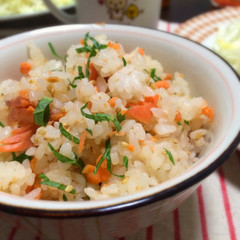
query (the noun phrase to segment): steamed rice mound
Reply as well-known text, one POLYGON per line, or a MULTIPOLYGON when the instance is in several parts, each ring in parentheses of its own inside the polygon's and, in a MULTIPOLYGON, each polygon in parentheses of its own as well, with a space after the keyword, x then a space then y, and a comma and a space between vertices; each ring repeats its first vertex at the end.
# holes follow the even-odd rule
POLYGON ((121 44, 107 39, 106 35, 97 35, 94 39, 87 34, 84 40, 68 49, 66 60, 57 58, 47 60, 39 48, 32 44, 28 44, 29 58, 25 64, 25 69, 20 80, 7 79, 0 83, 0 119, 1 123, 0 132, 0 190, 9 193, 27 198, 66 201, 100 200, 134 193, 157 185, 182 173, 198 160, 199 155, 204 147, 210 142, 212 135, 209 128, 213 119, 213 111, 202 97, 192 97, 187 83, 182 73, 165 73, 161 63, 147 55, 144 50, 138 47, 131 52, 126 52, 121 44), (46 108, 42 109, 47 117, 46 123, 36 124, 36 109, 42 99, 49 100, 49 114, 46 108), (63 129, 71 137, 64 135, 63 129), (95 118, 99 116, 101 120, 95 118))

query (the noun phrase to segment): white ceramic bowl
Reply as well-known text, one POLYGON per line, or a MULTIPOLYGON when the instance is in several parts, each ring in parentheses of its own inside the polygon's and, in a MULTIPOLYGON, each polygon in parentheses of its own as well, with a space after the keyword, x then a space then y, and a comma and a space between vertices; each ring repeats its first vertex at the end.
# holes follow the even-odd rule
POLYGON ((105 239, 109 236, 121 237, 150 225, 180 205, 196 188, 202 179, 214 171, 229 155, 238 144, 240 137, 240 86, 238 76, 226 62, 205 47, 191 41, 175 35, 159 31, 135 27, 111 25, 65 25, 61 26, 37 30, 21 34, 0 41, 0 80, 11 78, 19 79, 19 63, 27 58, 26 43, 33 42, 42 49, 46 56, 52 57, 47 44, 50 40, 60 54, 64 55, 68 47, 77 42, 89 31, 92 35, 103 33, 107 34, 110 39, 121 42, 128 51, 138 46, 144 48, 145 52, 151 55, 162 63, 166 72, 173 72, 178 71, 184 74, 185 78, 189 83, 194 95, 200 95, 206 98, 215 111, 215 119, 213 125, 214 139, 205 150, 198 162, 180 176, 150 189, 132 195, 101 201, 77 202, 59 202, 28 200, 0 192, 0 210, 18 215, 21 221, 30 223, 38 229, 38 221, 36 217, 43 217, 42 232, 53 239, 59 239, 59 228, 70 239, 75 239, 76 234, 81 239, 100 239, 105 239))

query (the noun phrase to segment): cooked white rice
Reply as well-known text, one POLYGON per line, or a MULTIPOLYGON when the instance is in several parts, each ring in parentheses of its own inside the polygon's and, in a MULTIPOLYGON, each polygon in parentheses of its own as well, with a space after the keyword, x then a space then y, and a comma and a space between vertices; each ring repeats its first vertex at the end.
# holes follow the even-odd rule
MULTIPOLYGON (((180 174, 190 167, 197 160, 202 149, 211 139, 209 128, 212 118, 202 110, 207 107, 207 102, 201 97, 192 97, 187 83, 184 79, 182 73, 173 73, 171 78, 163 69, 161 63, 147 55, 138 47, 130 53, 126 53, 122 45, 108 39, 105 35, 95 36, 96 41, 108 47, 96 51, 98 55, 91 57, 90 61, 96 72, 94 79, 90 80, 85 77, 80 80, 75 78, 79 76, 78 67, 82 67, 84 76, 86 76, 86 64, 89 58, 89 52, 77 53, 76 48, 83 48, 83 42, 70 47, 67 53, 66 62, 59 60, 46 60, 40 49, 29 43, 29 57, 27 61, 32 67, 28 73, 23 75, 20 81, 9 79, 0 82, 0 120, 5 126, 0 128, 0 141, 10 137, 13 130, 23 127, 17 122, 13 123, 8 120, 11 110, 10 102, 18 97, 20 90, 28 90, 30 103, 36 107, 39 101, 45 96, 52 98, 50 105, 50 115, 56 113, 62 113, 60 119, 49 120, 47 126, 37 126, 36 130, 31 137, 32 146, 25 150, 14 152, 17 156, 24 152, 29 157, 20 162, 13 160, 13 153, 1 149, 0 160, 0 190, 9 193, 33 199, 63 200, 74 201, 105 199, 134 193, 157 185, 180 174), (94 184, 89 180, 88 171, 85 167, 83 172, 77 165, 59 161, 47 144, 50 143, 57 152, 73 160, 76 153, 86 165, 96 166, 96 159, 105 152, 105 143, 109 138, 111 146, 110 154, 111 172, 110 177, 94 184), (121 130, 117 131, 113 122, 103 121, 96 122, 83 115, 81 109, 87 102, 91 102, 91 106, 82 111, 93 116, 97 113, 105 113, 116 118, 116 114, 120 113, 127 118, 121 122, 121 130), (156 104, 149 108, 150 120, 145 122, 129 113, 133 107, 155 97, 158 96, 156 104), (78 155, 78 144, 64 137, 59 128, 60 122, 71 135, 80 139, 82 134, 87 131, 82 152, 78 155), (41 184, 38 176, 43 173, 51 181, 62 184, 67 188, 62 190, 52 186, 41 184), (166 81, 170 87, 159 87, 155 81, 166 81), (75 88, 70 86, 70 82, 76 84, 75 88), (109 100, 115 98, 115 103, 109 100), (70 192, 75 188, 75 194, 70 192), (123 57, 126 61, 125 67, 123 57), (120 177, 115 175, 124 175, 120 177)), ((105 169, 103 173, 110 172, 103 162, 98 171, 105 169)), ((92 47, 92 41, 88 39, 87 44, 92 47)))

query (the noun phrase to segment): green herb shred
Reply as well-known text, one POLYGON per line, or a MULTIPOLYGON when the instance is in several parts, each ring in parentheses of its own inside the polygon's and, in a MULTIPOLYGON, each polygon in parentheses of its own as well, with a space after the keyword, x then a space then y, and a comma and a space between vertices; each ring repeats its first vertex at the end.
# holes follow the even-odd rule
POLYGON ((175 165, 174 159, 171 152, 164 148, 164 149, 166 152, 169 158, 173 165, 175 165))
POLYGON ((120 122, 111 115, 104 113, 96 113, 92 115, 84 112, 83 110, 86 108, 87 108, 88 102, 81 108, 81 112, 84 117, 91 119, 95 121, 95 123, 104 121, 108 121, 109 123, 109 121, 113 122, 116 127, 116 128, 118 132, 120 131, 122 127, 121 128, 120 122))
MULTIPOLYGON (((51 186, 52 187, 57 188, 63 191, 65 191, 67 187, 66 185, 62 184, 52 181, 44 174, 41 174, 40 173, 39 178, 44 180, 41 182, 40 183, 40 184, 45 185, 51 186)), ((68 193, 75 194, 76 192, 76 191, 74 188, 73 190, 68 193)))
POLYGON ((72 141, 77 144, 79 144, 80 140, 76 137, 71 135, 63 126, 61 122, 59 124, 59 129, 62 135, 64 136, 71 141, 72 141))
POLYGON ((78 76, 74 78, 75 79, 71 82, 68 78, 69 84, 72 88, 76 88, 77 86, 75 83, 76 80, 80 80, 84 78, 85 78, 84 74, 82 70, 82 66, 78 66, 78 76))
POLYGON ((128 169, 128 162, 129 160, 127 156, 124 156, 123 159, 123 164, 126 168, 127 171, 128 169))
POLYGON ((53 55, 58 58, 65 61, 65 58, 62 57, 58 55, 52 43, 50 42, 48 42, 48 45, 53 55))
POLYGON ((124 57, 122 57, 124 67, 125 65, 126 67, 127 63, 124 57))
POLYGON ((125 120, 125 114, 123 115, 119 112, 117 112, 116 117, 118 122, 121 123, 125 120))
POLYGON ((65 194, 64 193, 62 197, 63 201, 68 201, 68 200, 65 194))
POLYGON ((184 120, 184 122, 187 126, 188 125, 191 123, 187 120, 184 120))
POLYGON ((26 159, 31 160, 32 158, 32 156, 26 155, 25 152, 17 156, 15 152, 12 152, 12 161, 16 161, 20 163, 21 163, 26 159))
POLYGON ((50 110, 49 105, 53 100, 54 99, 44 96, 39 102, 33 114, 34 116, 34 123, 38 125, 45 126, 46 126, 49 119, 50 110))
POLYGON ((180 121, 177 121, 177 123, 180 127, 182 125, 180 121))
POLYGON ((99 161, 96 167, 95 168, 93 174, 94 172, 95 176, 99 168, 104 160, 105 158, 107 161, 107 168, 110 173, 115 176, 122 178, 125 176, 123 175, 118 175, 113 173, 111 169, 111 165, 112 165, 111 161, 111 157, 110 153, 111 149, 110 139, 108 139, 105 144, 105 151, 99 161))
POLYGON ((92 136, 93 135, 92 130, 91 130, 87 128, 85 130, 92 136))
POLYGON ((87 61, 86 68, 86 77, 89 78, 89 69, 90 59, 98 54, 96 50, 100 50, 108 47, 104 44, 101 44, 94 38, 89 35, 89 33, 86 33, 84 39, 84 47, 78 48, 76 50, 77 53, 90 52, 90 54, 87 61), (92 41, 93 45, 91 46, 89 46, 87 42, 88 40, 89 38, 92 41))
POLYGON ((155 82, 163 80, 159 77, 157 75, 156 77, 155 71, 156 73, 156 69, 154 67, 152 70, 151 68, 150 76, 154 81, 155 82))
POLYGON ((5 126, 0 120, 0 127, 4 128, 5 126))
POLYGON ((58 160, 64 163, 68 163, 78 166, 82 171, 83 167, 82 169, 82 164, 80 163, 79 162, 75 154, 75 159, 72 159, 65 156, 60 153, 56 150, 54 148, 49 142, 48 145, 48 146, 50 149, 54 154, 57 158, 58 160))

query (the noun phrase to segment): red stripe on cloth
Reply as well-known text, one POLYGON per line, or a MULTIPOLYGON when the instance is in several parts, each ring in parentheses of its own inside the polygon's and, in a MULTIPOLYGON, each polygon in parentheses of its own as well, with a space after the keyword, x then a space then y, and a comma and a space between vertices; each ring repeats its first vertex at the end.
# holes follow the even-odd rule
POLYGON ((203 196, 202 191, 202 185, 200 185, 197 190, 198 201, 200 214, 201 228, 202 232, 202 236, 203 240, 207 240, 209 239, 208 234, 207 224, 206 220, 205 209, 203 196))
POLYGON ((16 222, 16 226, 14 226, 11 230, 9 235, 8 240, 14 240, 17 232, 20 227, 20 223, 18 219, 16 222))
POLYGON ((176 209, 173 211, 173 215, 174 231, 174 240, 181 240, 180 229, 179 213, 179 211, 180 210, 176 209))
POLYGON ((153 238, 153 226, 149 226, 146 230, 146 240, 152 240, 153 238))
POLYGON ((220 182, 221 188, 223 199, 224 206, 227 219, 229 231, 231 239, 232 240, 236 240, 237 238, 236 239, 235 227, 234 227, 232 215, 231 210, 229 199, 228 193, 227 190, 224 176, 223 169, 221 166, 218 170, 220 182))
POLYGON ((166 31, 169 32, 171 31, 171 26, 170 22, 167 22, 167 27, 166 31))

